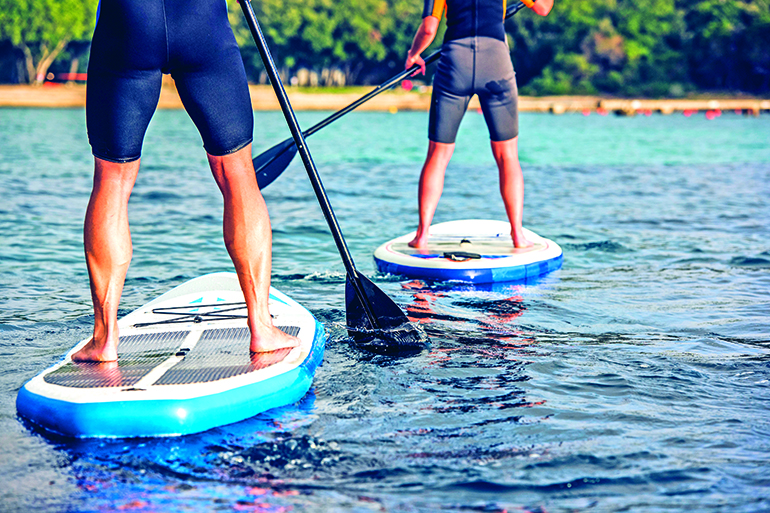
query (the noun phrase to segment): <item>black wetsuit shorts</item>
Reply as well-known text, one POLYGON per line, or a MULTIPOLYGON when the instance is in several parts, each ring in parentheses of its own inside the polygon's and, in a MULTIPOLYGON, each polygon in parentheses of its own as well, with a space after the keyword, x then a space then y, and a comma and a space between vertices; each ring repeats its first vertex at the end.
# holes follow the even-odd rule
POLYGON ((489 132, 492 141, 505 141, 518 136, 518 98, 516 81, 507 43, 496 38, 480 36, 473 36, 443 42, 442 52, 434 79, 429 121, 429 140, 442 143, 454 143, 462 119, 474 94, 478 96, 489 132))
POLYGON ((91 48, 87 86, 87 124, 89 141, 95 156, 112 162, 130 162, 140 158, 144 135, 158 103, 163 73, 171 74, 185 108, 200 132, 206 151, 215 157, 232 153, 248 145, 253 137, 253 114, 244 67, 228 18, 226 0, 102 0, 91 48))

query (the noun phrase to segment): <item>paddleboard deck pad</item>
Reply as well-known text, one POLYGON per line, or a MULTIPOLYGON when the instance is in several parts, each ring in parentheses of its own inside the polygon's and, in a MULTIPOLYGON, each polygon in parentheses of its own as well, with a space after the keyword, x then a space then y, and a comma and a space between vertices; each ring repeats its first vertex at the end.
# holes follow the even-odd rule
POLYGON ((525 236, 535 245, 528 248, 514 248, 511 239, 509 222, 488 220, 460 220, 431 225, 428 246, 418 249, 407 245, 415 236, 416 231, 382 244, 374 253, 374 259, 380 272, 415 278, 438 281, 454 281, 466 283, 483 283, 525 281, 551 272, 561 267, 563 256, 561 248, 554 242, 524 228, 525 236))
POLYGON ((250 335, 246 319, 246 308, 236 273, 215 273, 196 278, 175 288, 121 319, 117 362, 101 363, 72 362, 71 355, 86 343, 86 339, 73 348, 62 361, 41 373, 23 386, 17 397, 18 414, 50 432, 78 438, 101 437, 152 437, 190 434, 243 420, 270 409, 298 402, 309 390, 315 370, 322 360, 326 338, 324 328, 304 307, 278 290, 270 289, 269 308, 275 326, 301 340, 300 346, 266 353, 251 353, 249 349, 250 335))

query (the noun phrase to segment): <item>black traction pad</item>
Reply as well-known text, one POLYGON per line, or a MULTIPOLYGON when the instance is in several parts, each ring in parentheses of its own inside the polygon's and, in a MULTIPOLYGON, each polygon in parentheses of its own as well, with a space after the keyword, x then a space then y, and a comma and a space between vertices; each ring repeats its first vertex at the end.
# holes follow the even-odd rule
MULTIPOLYGON (((255 371, 282 361, 291 352, 290 348, 264 353, 250 353, 249 348, 250 333, 248 327, 205 330, 192 350, 185 349, 182 344, 190 331, 161 332, 120 337, 118 361, 108 363, 70 362, 43 377, 47 383, 73 388, 104 388, 133 386, 156 367, 175 355, 185 357, 161 376, 153 385, 178 385, 211 382, 255 371)), ((300 330, 298 326, 278 327, 289 335, 296 336, 300 330)))
POLYGON ((45 382, 66 387, 79 388, 128 387, 132 386, 156 367, 176 353, 182 342, 188 335, 190 331, 175 331, 122 336, 119 340, 118 362, 99 363, 83 362, 70 362, 45 376, 45 382))
MULTIPOLYGON (((211 382, 244 374, 265 368, 282 360, 287 356, 291 348, 273 351, 268 353, 251 353, 249 349, 250 333, 248 328, 226 328, 214 330, 206 330, 192 350, 186 354, 185 358, 170 369, 154 384, 159 385, 175 385, 211 382)), ((300 327, 278 327, 289 335, 295 336, 299 333, 300 327)))

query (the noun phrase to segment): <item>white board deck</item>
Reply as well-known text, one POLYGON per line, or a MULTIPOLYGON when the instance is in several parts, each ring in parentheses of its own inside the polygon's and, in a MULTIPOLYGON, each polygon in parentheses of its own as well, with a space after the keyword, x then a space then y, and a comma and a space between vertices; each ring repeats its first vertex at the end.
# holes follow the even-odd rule
POLYGON ((412 232, 384 243, 373 254, 380 272, 438 281, 455 281, 469 283, 483 283, 520 281, 546 274, 559 268, 562 262, 562 250, 556 243, 524 228, 526 236, 534 245, 528 248, 515 248, 510 237, 510 226, 508 222, 489 220, 460 220, 431 225, 428 245, 424 248, 412 248, 407 245, 416 235, 412 232))
POLYGON ((171 436, 197 432, 246 419, 269 409, 297 402, 309 389, 313 375, 322 358, 325 341, 324 328, 309 311, 281 292, 271 288, 269 306, 274 325, 302 340, 299 347, 266 353, 251 353, 249 349, 250 334, 246 322, 246 307, 235 273, 216 273, 194 279, 175 288, 119 320, 120 338, 117 363, 74 363, 70 356, 89 340, 82 340, 59 362, 26 383, 17 396, 17 409, 20 415, 48 431, 74 437, 120 437, 171 436))

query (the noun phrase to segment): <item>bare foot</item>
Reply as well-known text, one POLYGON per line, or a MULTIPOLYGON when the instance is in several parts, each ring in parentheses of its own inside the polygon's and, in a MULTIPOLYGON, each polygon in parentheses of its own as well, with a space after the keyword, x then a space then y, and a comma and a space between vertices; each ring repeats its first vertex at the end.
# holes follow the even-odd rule
POLYGON ((74 361, 73 363, 79 368, 79 372, 84 378, 98 382, 103 386, 113 387, 122 386, 123 380, 118 361, 102 362, 94 362, 74 361))
POLYGON ((291 351, 291 348, 284 348, 269 352, 252 352, 250 357, 251 365, 251 370, 259 370, 273 365, 285 359, 291 351))
POLYGON ((251 353, 261 353, 274 351, 285 348, 291 348, 299 346, 301 342, 298 338, 287 334, 273 326, 260 328, 256 334, 252 328, 252 334, 250 346, 251 353))
POLYGON ((427 246, 428 236, 426 235, 417 235, 413 240, 408 243, 408 247, 409 246, 413 248, 423 248, 427 246))
POLYGON ((71 356, 72 361, 81 362, 112 362, 117 361, 118 357, 117 352, 117 341, 113 342, 104 341, 97 343, 93 337, 87 344, 71 356))
POLYGON ((517 234, 512 231, 511 234, 513 242, 514 247, 520 249, 524 248, 533 247, 534 243, 530 241, 525 237, 523 232, 517 234))

